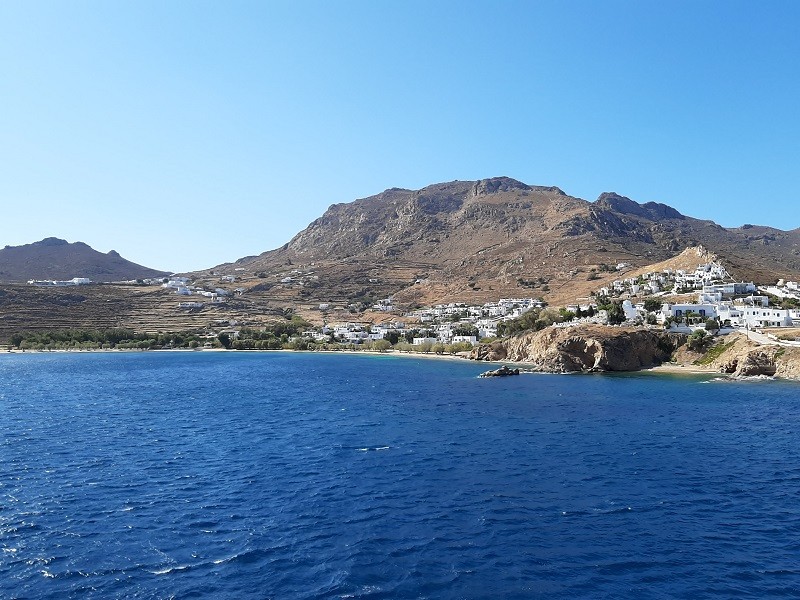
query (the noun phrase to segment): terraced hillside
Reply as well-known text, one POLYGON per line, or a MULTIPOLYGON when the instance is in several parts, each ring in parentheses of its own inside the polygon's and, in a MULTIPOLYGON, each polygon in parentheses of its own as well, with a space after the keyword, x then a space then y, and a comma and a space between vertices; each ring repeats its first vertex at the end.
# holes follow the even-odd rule
POLYGON ((129 328, 139 332, 165 332, 174 331, 217 332, 228 327, 231 322, 241 325, 259 326, 283 317, 282 311, 268 307, 256 299, 234 298, 225 303, 212 303, 199 296, 178 296, 162 288, 116 285, 84 285, 72 288, 41 288, 25 285, 0 285, 0 343, 7 341, 12 333, 20 331, 31 332, 75 328, 101 329, 115 327, 129 328), (204 302, 201 309, 181 309, 179 302, 204 302))

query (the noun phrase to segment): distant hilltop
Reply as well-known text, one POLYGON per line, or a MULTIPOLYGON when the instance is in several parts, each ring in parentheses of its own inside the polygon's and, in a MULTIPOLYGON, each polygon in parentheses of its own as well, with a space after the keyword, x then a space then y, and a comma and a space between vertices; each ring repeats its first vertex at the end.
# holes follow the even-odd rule
POLYGON ((25 282, 31 280, 49 280, 66 281, 76 279, 87 279, 93 282, 106 282, 164 276, 165 272, 139 265, 123 258, 114 250, 104 254, 95 250, 83 242, 70 243, 60 238, 49 237, 37 242, 18 246, 6 246, 0 250, 0 281, 11 282, 25 282))

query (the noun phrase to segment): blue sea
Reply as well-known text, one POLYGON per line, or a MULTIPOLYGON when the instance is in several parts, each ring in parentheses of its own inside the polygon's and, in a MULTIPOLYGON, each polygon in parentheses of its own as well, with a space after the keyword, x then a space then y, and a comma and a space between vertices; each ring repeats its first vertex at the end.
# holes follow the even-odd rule
POLYGON ((500 379, 477 379, 485 364, 406 357, 301 353, 144 352, 0 355, 0 598, 15 598, 735 598, 799 597, 800 593, 800 385, 774 381, 747 382, 657 375, 527 375, 500 379))

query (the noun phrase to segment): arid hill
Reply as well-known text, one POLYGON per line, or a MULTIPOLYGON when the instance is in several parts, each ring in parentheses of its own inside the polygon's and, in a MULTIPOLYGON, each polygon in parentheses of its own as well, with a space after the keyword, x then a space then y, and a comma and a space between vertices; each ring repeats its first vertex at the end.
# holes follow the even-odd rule
POLYGON ((667 205, 650 202, 641 204, 614 193, 603 193, 594 203, 570 196, 556 187, 531 186, 506 177, 475 181, 457 181, 432 185, 419 190, 390 189, 374 196, 333 206, 283 247, 214 268, 213 272, 259 276, 248 284, 290 303, 357 302, 394 294, 397 303, 409 305, 451 301, 484 302, 502 297, 541 296, 552 303, 569 302, 620 276, 604 269, 624 262, 638 268, 672 258, 687 247, 701 245, 719 257, 736 277, 763 282, 800 275, 800 230, 788 231, 749 225, 733 229, 681 214, 667 205))
POLYGON ((77 277, 84 277, 96 282, 119 281, 162 276, 164 272, 139 265, 125 259, 113 250, 105 254, 95 250, 83 242, 70 243, 62 239, 51 237, 34 243, 18 246, 7 246, 0 250, 0 281, 9 282, 21 282, 33 279, 40 280, 67 280, 77 277))

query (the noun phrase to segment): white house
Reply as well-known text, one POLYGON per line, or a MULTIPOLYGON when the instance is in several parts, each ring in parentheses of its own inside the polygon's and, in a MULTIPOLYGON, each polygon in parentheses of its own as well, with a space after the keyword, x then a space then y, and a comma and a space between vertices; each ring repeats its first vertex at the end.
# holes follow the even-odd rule
POLYGON ((724 325, 726 321, 734 326, 738 326, 744 322, 743 319, 744 314, 740 307, 738 307, 730 303, 723 303, 718 306, 718 315, 719 319, 724 325))
POLYGON ((683 318, 690 312, 702 318, 715 318, 717 315, 717 306, 712 304, 680 303, 678 304, 665 304, 661 311, 667 316, 683 318))
POLYGON ((184 309, 200 309, 204 307, 204 303, 200 302, 179 302, 179 308, 184 309))
POLYGON ((622 307, 626 320, 634 320, 639 316, 639 312, 637 310, 629 300, 623 300, 622 307))
POLYGON ((82 285, 87 285, 91 283, 90 279, 77 277, 70 280, 60 281, 62 280, 29 280, 27 284, 42 287, 49 287, 53 286, 58 287, 64 287, 82 285))
POLYGON ((742 319, 745 325, 751 328, 774 327, 793 327, 793 322, 789 310, 783 309, 759 307, 749 307, 744 309, 742 319))

